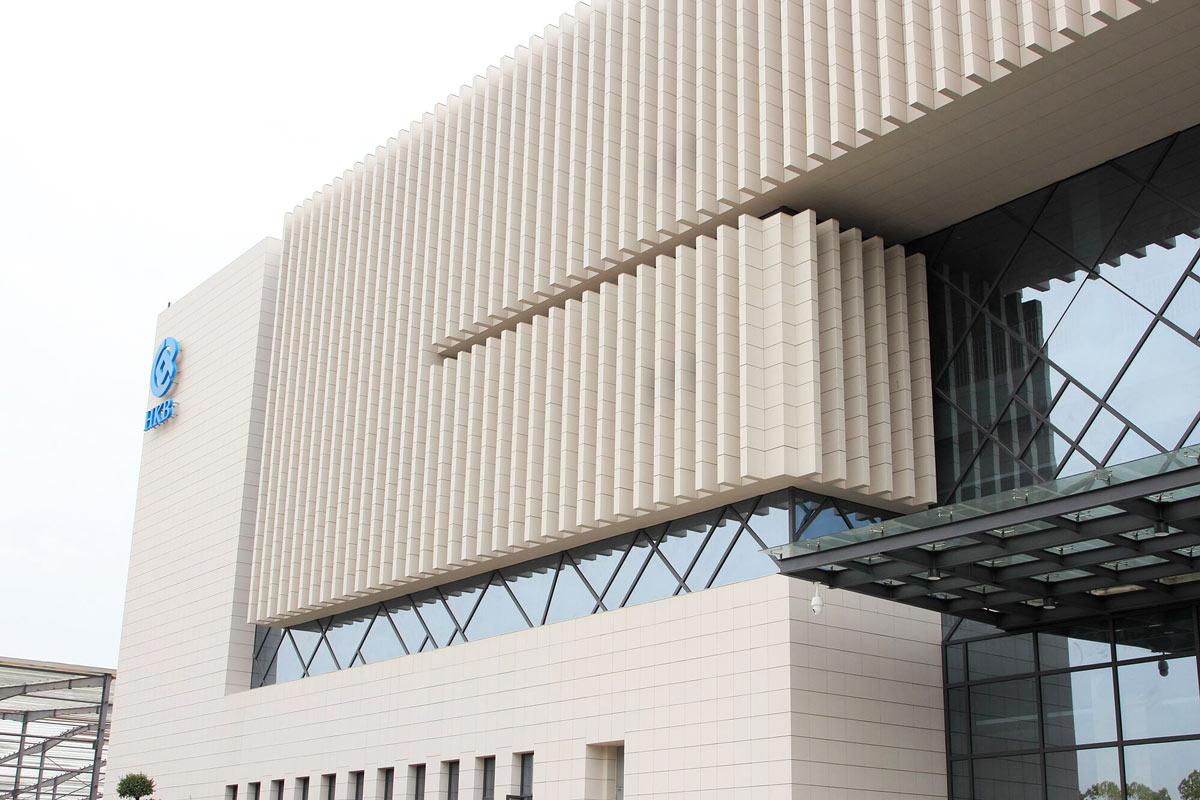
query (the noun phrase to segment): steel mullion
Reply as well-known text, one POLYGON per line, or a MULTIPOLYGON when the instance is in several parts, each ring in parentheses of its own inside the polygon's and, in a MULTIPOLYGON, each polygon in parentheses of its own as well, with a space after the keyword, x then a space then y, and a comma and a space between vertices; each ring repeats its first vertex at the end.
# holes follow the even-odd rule
MULTIPOLYGON (((940 371, 932 377, 932 383, 936 386, 954 361, 970 334, 979 318, 979 312, 998 290, 1004 278, 1029 238, 1034 232, 1034 227, 1058 191, 1063 181, 1059 181, 1047 192, 1047 196, 1030 223, 1026 223, 1004 210, 1002 206, 997 209, 1000 213, 1005 214, 1020 225, 1025 225, 1025 231, 1006 263, 998 272, 994 281, 986 287, 982 295, 982 300, 976 309, 976 313, 966 325, 962 336, 948 351, 945 363, 940 371)), ((955 224, 939 250, 937 256, 929 261, 937 263, 958 226, 970 220, 964 220, 955 224)), ((944 277, 935 273, 935 277, 943 284, 952 286, 948 270, 944 277)), ((1072 258, 1078 264, 1078 259, 1072 258)))

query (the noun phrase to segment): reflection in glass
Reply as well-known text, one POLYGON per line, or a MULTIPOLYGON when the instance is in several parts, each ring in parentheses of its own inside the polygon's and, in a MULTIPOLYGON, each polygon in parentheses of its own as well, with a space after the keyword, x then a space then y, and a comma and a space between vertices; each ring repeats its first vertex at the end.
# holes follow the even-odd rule
POLYGON ((1046 775, 1049 800, 1122 800, 1118 748, 1099 748, 1068 752, 1048 753, 1046 757, 1046 775))
POLYGON ((361 643, 375 612, 375 607, 371 606, 365 609, 359 609, 335 616, 326 631, 325 635, 339 664, 343 667, 349 666, 361 643))
POLYGON ((419 596, 415 601, 416 611, 432 638, 432 642, 428 641, 423 649, 429 649, 447 646, 459 633, 454 621, 436 590, 419 596))
POLYGON ((1113 392, 1110 404, 1152 438, 1170 450, 1185 442, 1185 437, 1196 413, 1197 398, 1200 394, 1200 348, 1162 323, 1155 326, 1148 339, 1113 392), (1171 391, 1162 391, 1169 386, 1171 391))
POLYGON ((1034 748, 1039 744, 1038 721, 1035 680, 1027 678, 972 686, 970 690, 972 745, 973 752, 983 753, 1034 748))
POLYGON ((1042 696, 1045 743, 1051 747, 1066 747, 1117 740, 1117 732, 1112 673, 1110 667, 1076 672, 1050 675, 1042 677, 1042 696))
POLYGON ((792 540, 788 529, 791 503, 790 493, 785 490, 764 497, 757 503, 749 522, 751 528, 767 548, 786 544, 792 540))
POLYGON ((934 369, 934 410, 939 500, 946 503, 996 493, 1010 486, 1066 475, 1171 449, 1200 437, 1188 429, 1200 406, 1200 287, 1189 271, 1200 250, 1200 218, 1184 199, 1200 197, 1200 148, 1199 127, 1171 137, 908 244, 928 257, 931 351, 934 369), (1154 319, 1162 312, 1180 331, 1154 319), (1141 432, 1127 430, 1129 421, 1141 432))
POLYGON ((666 533, 658 543, 659 551, 668 561, 679 575, 683 575, 696 557, 711 525, 688 526, 682 521, 670 524, 666 533))
POLYGON ((381 612, 374 620, 360 648, 360 654, 365 663, 373 663, 406 654, 404 649, 392 626, 386 613, 381 612))
POLYGON ((764 553, 760 544, 747 528, 742 531, 735 542, 732 550, 710 585, 715 587, 775 573, 778 571, 771 557, 764 553))
POLYGON ((1187 657, 1118 666, 1118 683, 1120 688, 1122 727, 1125 740, 1200 733, 1200 692, 1198 688, 1195 658, 1187 657))
POLYGON ((965 760, 952 762, 950 771, 951 795, 951 800, 971 800, 970 771, 970 762, 965 760))
POLYGON ((1092 623, 1077 623, 1070 626, 1038 634, 1039 656, 1042 670, 1048 670, 1108 663, 1112 660, 1110 641, 1111 637, 1108 622, 1103 621, 1092 623))
POLYGON ((277 682, 283 682, 298 679, 304 675, 304 666, 292 641, 291 632, 285 636, 280 646, 272 669, 277 682))
MULTIPOLYGON (((479 585, 477 578, 472 580, 456 583, 442 589, 441 594, 459 628, 465 629, 471 616, 483 594, 484 586, 479 585)), ((461 634, 456 630, 451 641, 456 643, 461 641, 461 634)))
POLYGON ((641 575, 637 579, 632 591, 625 605, 629 606, 673 596, 679 585, 679 581, 671 572, 659 553, 653 551, 649 556, 641 575))
POLYGON ((831 501, 827 501, 825 505, 804 522, 800 535, 800 539, 809 539, 847 530, 851 527, 831 501))
MULTIPOLYGON (((547 606, 554 577, 560 557, 556 555, 548 558, 543 558, 504 569, 503 574, 509 588, 516 597, 523 610, 534 625, 541 625, 547 606)), ((600 563, 609 564, 612 559, 619 560, 622 553, 619 551, 593 552, 590 557, 600 563)), ((581 562, 584 566, 585 572, 591 562, 586 555, 581 562)))
POLYGON ((492 636, 500 635, 529 627, 509 592, 502 581, 497 577, 488 585, 480 603, 466 628, 467 638, 472 641, 492 636))
POLYGON ((284 637, 284 629, 258 626, 256 630, 256 636, 259 640, 253 665, 252 681, 251 685, 255 687, 275 682, 274 665, 276 654, 284 637))
POLYGON ((639 574, 650 556, 650 542, 645 532, 640 530, 631 541, 623 560, 609 583, 607 591, 600 587, 595 587, 598 593, 603 592, 602 599, 604 607, 610 610, 622 607, 639 574))
POLYGON ((668 523, 595 542, 424 591, 284 629, 256 628, 251 683, 255 687, 305 676, 316 674, 503 634, 568 619, 777 572, 775 561, 761 551, 769 544, 787 543, 792 520, 834 520, 840 530, 879 522, 869 509, 845 512, 827 498, 787 489, 668 523), (280 641, 284 651, 281 658, 274 655, 280 641))
POLYGON ((1184 608, 1163 612, 1137 614, 1118 619, 1115 628, 1118 660, 1124 660, 1159 655, 1171 655, 1194 651, 1194 632, 1191 608, 1184 608))
POLYGON ((429 637, 425 627, 417 615, 410 598, 404 597, 386 603, 392 623, 402 638, 408 652, 414 653, 429 649, 429 637))
POLYGON ((303 663, 308 664, 321 640, 321 621, 310 621, 293 627, 289 629, 297 650, 303 663))
POLYGON ((710 580, 714 575, 742 524, 731 511, 713 530, 711 535, 698 556, 689 573, 684 578, 689 591, 697 591, 708 587, 710 580))
POLYGON ((597 600, 572 563, 565 563, 560 569, 554 584, 546 619, 547 624, 591 614, 597 605, 597 600))
POLYGON ((1129 800, 1159 800, 1164 797, 1173 800, 1192 800, 1200 796, 1200 741, 1186 741, 1133 746, 1129 746, 1124 749, 1127 788, 1129 800), (1152 792, 1166 792, 1153 796, 1152 792))
POLYGON ((1041 757, 1037 755, 977 759, 973 760, 975 800, 1043 800, 1042 782, 1041 757))
POLYGON ((965 680, 965 644, 952 644, 947 646, 944 651, 947 674, 947 679, 949 683, 958 683, 965 680))
POLYGON ((970 754, 970 720, 968 712, 967 695, 968 690, 964 688, 953 688, 946 691, 946 698, 949 723, 951 753, 957 755, 970 754))
POLYGON ((968 644, 968 660, 971 680, 975 680, 1033 672, 1035 668, 1033 650, 1033 634, 1018 635, 977 641, 968 644))
POLYGON ((307 671, 310 676, 315 676, 338 670, 340 666, 334 658, 327 642, 322 641, 319 645, 313 657, 308 666, 307 671))

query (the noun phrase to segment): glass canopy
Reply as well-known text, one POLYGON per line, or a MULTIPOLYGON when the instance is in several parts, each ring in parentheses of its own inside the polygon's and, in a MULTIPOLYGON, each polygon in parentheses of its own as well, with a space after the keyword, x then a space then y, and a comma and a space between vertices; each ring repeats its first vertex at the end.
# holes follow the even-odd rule
POLYGON ((833 533, 808 537, 768 550, 785 574, 1011 628, 1180 601, 1200 595, 1200 446, 1188 448, 833 533))

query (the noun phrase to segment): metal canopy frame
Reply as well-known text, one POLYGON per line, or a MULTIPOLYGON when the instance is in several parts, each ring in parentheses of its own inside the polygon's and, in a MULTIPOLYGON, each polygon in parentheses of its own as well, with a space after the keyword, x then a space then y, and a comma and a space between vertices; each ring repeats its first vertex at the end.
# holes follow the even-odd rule
POLYGON ((980 500, 941 507, 844 534, 835 534, 770 549, 783 574, 986 623, 1011 630, 1085 617, 1167 605, 1200 598, 1200 447, 1186 449, 1076 476, 1066 490, 1062 480, 1019 489, 980 500))
POLYGON ((0 800, 60 800, 64 798, 86 798, 96 800, 101 794, 111 713, 111 694, 116 671, 64 664, 0 658, 0 800))

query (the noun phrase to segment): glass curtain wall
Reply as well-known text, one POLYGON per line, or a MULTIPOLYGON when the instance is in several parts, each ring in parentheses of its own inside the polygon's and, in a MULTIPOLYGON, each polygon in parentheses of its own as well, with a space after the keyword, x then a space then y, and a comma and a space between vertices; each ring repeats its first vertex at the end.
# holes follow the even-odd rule
POLYGON ((775 562, 763 549, 878 522, 879 511, 787 488, 777 492, 547 556, 453 583, 287 628, 257 627, 252 687, 278 683, 512 632, 776 573, 775 562))
POLYGON ((962 800, 1200 800, 1200 680, 1197 661, 1197 608, 1193 606, 1079 623, 1038 632, 1006 634, 970 621, 952 627, 944 647, 951 798, 962 800))
POLYGON ((1192 128, 906 245, 927 256, 934 382, 939 502, 955 503, 1200 442, 1200 237, 1200 128, 1192 128))

